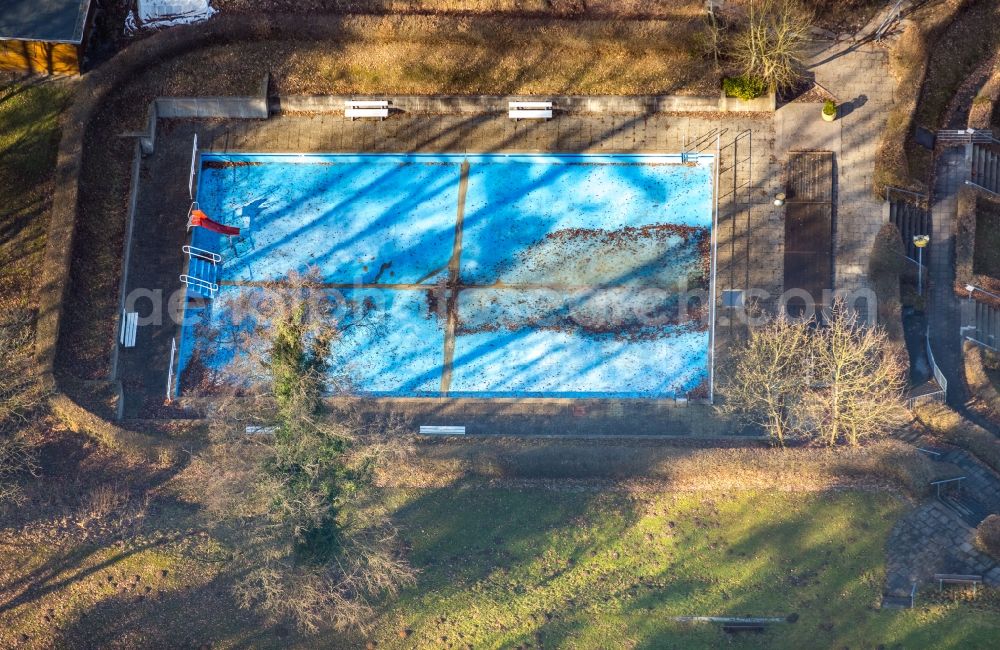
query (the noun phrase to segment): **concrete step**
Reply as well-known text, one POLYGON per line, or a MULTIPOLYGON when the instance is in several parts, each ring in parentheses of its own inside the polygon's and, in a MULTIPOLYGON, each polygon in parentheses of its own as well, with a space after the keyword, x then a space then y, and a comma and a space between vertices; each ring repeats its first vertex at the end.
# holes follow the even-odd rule
POLYGON ((883 594, 881 605, 881 608, 886 609, 910 609, 912 600, 908 594, 904 596, 887 594, 883 594))
MULTIPOLYGON (((890 201, 890 221, 900 232, 906 255, 914 259, 918 256, 917 250, 913 242, 913 236, 923 234, 931 234, 931 221, 928 211, 924 207, 913 201, 903 198, 894 197, 890 201)), ((924 264, 928 263, 930 250, 924 249, 924 264)))
POLYGON ((970 496, 963 494, 956 495, 946 495, 939 498, 942 504, 959 516, 962 521, 971 528, 975 528, 980 523, 990 514, 989 510, 977 500, 970 496))
POLYGON ((1000 156, 986 146, 976 145, 973 147, 972 162, 972 181, 977 184, 991 191, 1000 193, 1000 156))

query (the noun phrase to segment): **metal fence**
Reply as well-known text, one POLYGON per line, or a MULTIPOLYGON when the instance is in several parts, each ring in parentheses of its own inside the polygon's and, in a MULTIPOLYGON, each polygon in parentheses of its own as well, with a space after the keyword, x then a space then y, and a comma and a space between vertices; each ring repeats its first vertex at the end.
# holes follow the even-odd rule
POLYGON ((928 326, 926 334, 926 341, 927 355, 929 364, 932 369, 934 377, 941 389, 941 391, 945 396, 947 395, 948 383, 946 378, 936 362, 933 353, 930 341, 930 331, 928 326))

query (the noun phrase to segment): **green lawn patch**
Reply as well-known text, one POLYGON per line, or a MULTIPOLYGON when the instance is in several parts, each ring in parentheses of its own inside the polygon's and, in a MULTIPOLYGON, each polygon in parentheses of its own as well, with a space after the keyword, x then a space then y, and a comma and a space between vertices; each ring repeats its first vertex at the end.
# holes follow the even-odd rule
POLYGON ((239 608, 232 595, 235 576, 229 560, 242 550, 202 532, 196 484, 149 487, 147 506, 142 494, 143 473, 130 485, 108 483, 107 477, 123 470, 113 455, 63 442, 53 449, 69 468, 77 466, 71 456, 85 454, 88 468, 75 480, 47 477, 29 490, 30 507, 0 526, 0 542, 10 551, 0 557, 0 647, 158 647, 359 648, 373 641, 378 648, 559 647, 594 648, 717 648, 733 642, 713 624, 675 624, 669 617, 689 615, 797 615, 794 620, 737 642, 768 648, 987 647, 1000 631, 1000 618, 987 601, 965 603, 921 597, 915 611, 876 610, 883 582, 884 544, 893 525, 911 506, 890 493, 851 491, 799 492, 665 492, 644 488, 632 492, 605 481, 546 482, 546 487, 505 487, 476 483, 431 490, 393 491, 388 501, 419 577, 417 585, 386 604, 367 637, 325 631, 312 638, 239 608))
POLYGON ((907 507, 890 495, 858 492, 790 493, 653 493, 640 495, 582 490, 542 490, 450 489, 400 495, 399 523, 413 548, 412 561, 421 571, 417 585, 389 607, 375 636, 379 647, 559 647, 714 648, 726 643, 727 635, 713 625, 672 623, 670 617, 687 615, 797 616, 797 622, 774 626, 754 642, 772 647, 874 647, 881 643, 909 647, 939 647, 959 642, 981 644, 1000 631, 1000 620, 959 605, 934 605, 910 611, 876 611, 883 583, 884 542, 893 525, 907 507))
POLYGON ((68 95, 67 87, 59 82, 35 80, 31 82, 0 85, 0 326, 29 323, 33 314, 35 281, 41 256, 44 251, 52 173, 59 136, 58 118, 68 95))

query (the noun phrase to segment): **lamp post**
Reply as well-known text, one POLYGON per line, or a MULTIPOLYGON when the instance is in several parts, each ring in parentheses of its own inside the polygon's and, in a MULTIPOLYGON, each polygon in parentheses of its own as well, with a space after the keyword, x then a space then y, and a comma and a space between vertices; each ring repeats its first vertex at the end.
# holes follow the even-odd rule
POLYGON ((922 254, 923 249, 929 244, 930 238, 928 235, 915 235, 913 238, 913 242, 918 250, 918 295, 922 296, 922 277, 923 273, 922 254))
POLYGON ((974 292, 978 291, 991 297, 995 299, 1000 300, 1000 295, 986 290, 968 283, 965 288, 968 293, 968 297, 971 301, 974 292))

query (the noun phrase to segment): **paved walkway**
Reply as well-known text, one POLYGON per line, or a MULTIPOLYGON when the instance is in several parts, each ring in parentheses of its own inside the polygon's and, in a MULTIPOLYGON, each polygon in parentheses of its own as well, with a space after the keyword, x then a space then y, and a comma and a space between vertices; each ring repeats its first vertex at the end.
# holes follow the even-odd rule
MULTIPOLYGON (((922 585, 930 581, 934 573, 958 573, 983 575, 987 584, 1000 587, 1000 564, 974 548, 975 525, 988 513, 1000 512, 1000 477, 970 454, 961 450, 949 450, 939 461, 951 464, 955 476, 965 475, 962 494, 974 504, 973 512, 962 515, 937 498, 927 500, 898 522, 887 543, 886 603, 900 602, 893 599, 908 598, 913 584, 922 585)), ((948 381, 948 402, 964 414, 967 396, 960 330, 960 301, 954 293, 955 276, 954 259, 958 193, 969 176, 969 159, 964 145, 939 150, 935 158, 935 175, 931 200, 932 227, 929 266, 928 309, 932 348, 936 362, 948 381)))
POLYGON ((955 270, 953 262, 955 246, 955 223, 957 219, 957 195, 970 173, 968 157, 964 146, 946 148, 938 152, 935 159, 935 175, 931 205, 932 228, 928 274, 930 286, 928 291, 931 344, 936 362, 948 380, 948 402, 954 406, 961 406, 966 402, 964 371, 960 332, 960 303, 954 292, 955 270))
POLYGON ((873 194, 872 181, 878 148, 894 94, 895 83, 889 71, 887 50, 872 44, 831 43, 819 47, 810 58, 809 68, 816 82, 835 96, 840 107, 839 118, 830 124, 821 120, 819 103, 791 103, 780 108, 775 115, 776 151, 784 163, 789 151, 832 151, 835 155, 834 216, 835 289, 852 290, 867 287, 868 261, 872 244, 883 223, 881 199, 873 194))

